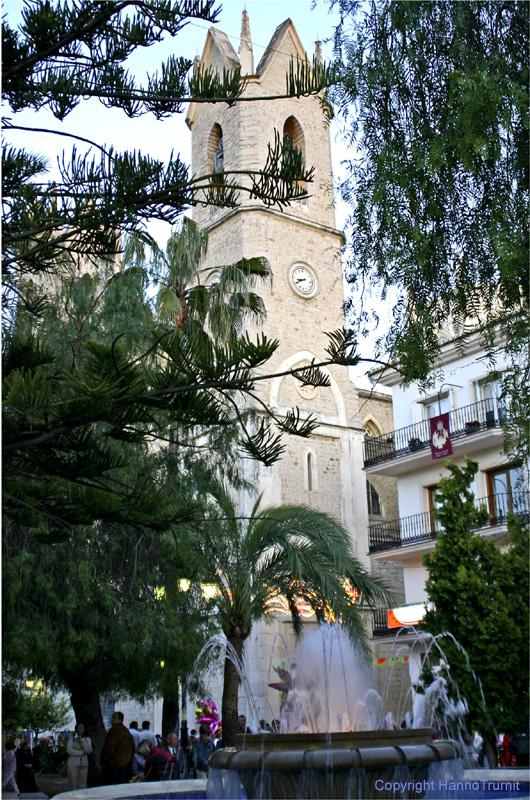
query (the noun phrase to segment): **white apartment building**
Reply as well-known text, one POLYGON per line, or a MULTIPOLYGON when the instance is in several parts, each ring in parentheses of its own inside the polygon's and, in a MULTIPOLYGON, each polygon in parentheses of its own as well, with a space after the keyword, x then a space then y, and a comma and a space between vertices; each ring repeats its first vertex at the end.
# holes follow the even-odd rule
POLYGON ((381 611, 374 624, 374 638, 384 641, 393 637, 401 624, 413 624, 421 618, 427 597, 425 590, 427 572, 422 563, 422 556, 434 548, 438 524, 433 517, 434 493, 441 476, 448 475, 443 458, 434 458, 431 446, 433 434, 431 420, 447 413, 453 461, 462 465, 465 456, 477 461, 479 466, 473 487, 477 504, 485 504, 490 514, 490 521, 480 532, 502 546, 507 534, 507 512, 528 515, 528 473, 524 466, 511 463, 504 451, 503 424, 506 410, 501 395, 502 376, 510 367, 500 341, 494 365, 486 353, 478 332, 463 339, 446 332, 441 340, 441 353, 433 389, 427 394, 421 393, 417 384, 402 386, 400 376, 394 369, 372 375, 383 385, 393 389, 394 430, 364 440, 364 469, 369 481, 372 475, 397 478, 399 517, 392 520, 371 521, 369 527, 369 553, 372 563, 384 560, 403 564, 405 606, 389 614, 381 611))

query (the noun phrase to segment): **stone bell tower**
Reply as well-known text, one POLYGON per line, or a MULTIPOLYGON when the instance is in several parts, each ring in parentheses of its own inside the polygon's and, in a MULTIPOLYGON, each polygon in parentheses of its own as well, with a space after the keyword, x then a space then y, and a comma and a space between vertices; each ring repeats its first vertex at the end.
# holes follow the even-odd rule
MULTIPOLYGON (((258 289, 265 302, 267 315, 262 330, 268 337, 279 340, 280 346, 266 368, 268 373, 278 373, 295 366, 325 360, 328 340, 324 333, 344 326, 341 256, 343 233, 336 229, 333 201, 329 122, 332 112, 317 96, 227 104, 191 104, 187 119, 192 135, 192 172, 197 176, 217 171, 258 169, 266 163, 268 143, 274 142, 275 130, 286 144, 290 142, 303 153, 305 165, 315 167, 314 181, 308 185, 309 198, 294 202, 282 210, 245 197, 235 210, 201 206, 194 210, 194 221, 209 233, 209 247, 204 267, 233 263, 243 257, 266 257, 273 273, 272 286, 258 289)), ((263 506, 285 503, 310 505, 337 517, 349 531, 359 559, 368 567, 366 480, 362 471, 363 403, 344 366, 327 369, 331 384, 329 388, 302 387, 293 377, 276 377, 261 388, 263 400, 281 414, 298 405, 303 415, 315 414, 320 425, 310 439, 285 437, 286 449, 282 459, 269 469, 250 461, 243 462, 257 494, 263 493, 263 506)), ((239 58, 225 33, 211 27, 199 66, 223 71, 241 67, 248 81, 244 95, 261 99, 284 94, 290 60, 308 60, 292 21, 288 19, 277 28, 258 66, 254 69, 248 14, 244 11, 239 58)), ((275 634, 268 626, 253 631, 248 651, 253 673, 260 670, 259 661, 269 662, 266 640, 275 634)), ((259 695, 269 676, 254 676, 259 684, 259 695)))

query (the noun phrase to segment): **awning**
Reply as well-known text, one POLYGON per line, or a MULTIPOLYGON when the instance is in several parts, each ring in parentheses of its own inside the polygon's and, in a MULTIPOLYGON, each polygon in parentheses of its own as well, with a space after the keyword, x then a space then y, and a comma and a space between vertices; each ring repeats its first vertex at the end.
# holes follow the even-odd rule
POLYGON ((388 610, 388 627, 393 628, 417 625, 424 616, 428 607, 423 603, 403 606, 388 610))

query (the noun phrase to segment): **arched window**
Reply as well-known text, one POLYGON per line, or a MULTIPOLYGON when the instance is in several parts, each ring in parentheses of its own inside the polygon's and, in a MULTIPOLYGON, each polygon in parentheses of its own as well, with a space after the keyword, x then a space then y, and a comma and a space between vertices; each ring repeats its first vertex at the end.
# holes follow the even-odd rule
POLYGON ((313 458, 311 453, 307 453, 307 472, 308 492, 313 490, 313 458))
POLYGON ((368 513, 370 514, 377 515, 381 515, 381 508, 380 503, 379 496, 377 492, 371 483, 367 479, 366 484, 367 499, 368 513))
MULTIPOLYGON (((293 116, 289 116, 285 122, 283 128, 283 153, 284 163, 289 164, 291 157, 296 165, 294 153, 295 148, 301 154, 303 162, 305 159, 305 145, 303 132, 298 120, 293 116)), ((298 185, 297 180, 294 185, 298 185)))
POLYGON ((224 157, 223 134, 221 126, 215 122, 210 134, 208 144, 208 171, 215 174, 215 183, 223 183, 224 179, 222 174, 224 170, 224 157))
POLYGON ((283 139, 284 149, 287 150, 295 148, 301 152, 303 157, 305 158, 305 148, 304 135, 301 127, 298 121, 294 116, 290 116, 286 120, 283 127, 283 139))
POLYGON ((376 423, 372 420, 369 420, 364 423, 365 437, 378 437, 382 434, 376 423))
POLYGON ((316 457, 312 451, 307 451, 305 458, 305 466, 304 470, 305 486, 306 490, 310 492, 318 490, 318 481, 317 474, 316 457))

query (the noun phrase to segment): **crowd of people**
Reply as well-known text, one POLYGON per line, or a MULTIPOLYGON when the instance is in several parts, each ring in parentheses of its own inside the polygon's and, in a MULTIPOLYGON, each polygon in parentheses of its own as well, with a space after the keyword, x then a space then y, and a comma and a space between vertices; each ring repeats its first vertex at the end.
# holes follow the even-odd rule
MULTIPOLYGON (((116 710, 111 717, 111 725, 106 735, 100 758, 101 785, 119 784, 131 781, 153 781, 204 778, 208 776, 210 755, 223 745, 221 728, 202 723, 180 739, 177 733, 170 733, 163 743, 161 735, 152 733, 149 721, 141 722, 141 728, 136 720, 125 727, 123 714, 116 710)), ((68 776, 69 789, 73 790, 86 788, 92 743, 83 723, 78 721, 73 732, 60 734, 55 741, 51 735, 30 732, 8 735, 4 744, 2 790, 10 786, 15 793, 37 791, 34 775, 41 770, 46 771, 53 764, 55 769, 64 764, 63 773, 68 776)), ((260 719, 260 731, 270 733, 279 731, 279 721, 275 720, 270 724, 260 719)), ((244 715, 239 715, 239 733, 246 734, 251 732, 244 715)))
MULTIPOLYGON (((163 744, 161 735, 151 732, 149 721, 143 721, 140 730, 136 721, 132 721, 128 728, 124 725, 124 715, 116 710, 111 717, 111 726, 107 733, 101 755, 101 785, 119 784, 131 781, 151 781, 208 778, 209 759, 214 750, 223 747, 222 728, 218 726, 213 733, 208 724, 200 724, 198 732, 194 729, 180 741, 177 733, 170 733, 163 744)), ((35 739, 34 747, 29 736, 8 736, 4 742, 2 791, 10 785, 15 794, 37 791, 34 775, 52 760, 57 764, 65 761, 69 786, 71 790, 87 788, 88 757, 92 752, 92 744, 83 723, 77 722, 73 734, 60 736, 56 744, 51 736, 44 734, 35 739)), ((515 738, 502 734, 498 738, 499 766, 528 766, 528 737, 522 736, 515 738)), ((484 766, 484 740, 478 731, 469 740, 479 766, 484 766)), ((260 719, 260 732, 273 733, 279 731, 279 721, 274 719, 271 725, 260 719)), ((239 715, 239 732, 244 735, 251 732, 244 715, 239 715)))
MULTIPOLYGON (((206 778, 208 774, 208 760, 214 750, 222 745, 222 732, 220 728, 213 734, 208 725, 201 725, 198 732, 193 729, 182 744, 177 733, 170 733, 163 744, 161 735, 151 732, 149 721, 144 721, 140 728, 135 720, 126 728, 123 715, 119 710, 111 715, 111 726, 107 733, 100 758, 102 785, 119 784, 131 781, 150 781, 206 778)), ((48 734, 35 737, 33 748, 31 739, 15 734, 6 737, 2 759, 2 790, 9 788, 18 796, 22 792, 38 792, 34 775, 47 766, 53 754, 56 766, 64 762, 70 790, 87 788, 89 756, 92 752, 92 743, 83 723, 78 722, 70 735, 62 735, 56 743, 48 734)))
POLYGON ((150 781, 206 778, 208 774, 208 760, 214 749, 222 746, 222 731, 219 727, 213 734, 208 725, 201 725, 198 733, 193 729, 182 743, 176 733, 170 733, 163 744, 161 737, 150 732, 150 722, 144 721, 140 730, 136 721, 132 721, 128 728, 124 725, 122 712, 116 711, 111 718, 111 727, 107 734, 101 755, 102 779, 103 785, 124 783, 133 780, 150 781))
MULTIPOLYGON (((27 736, 19 736, 15 734, 7 736, 4 746, 4 752, 2 758, 2 790, 10 786, 17 795, 21 792, 32 792, 37 791, 34 775, 44 767, 47 753, 56 747, 55 743, 49 735, 42 735, 36 739, 33 748, 31 738, 27 736)), ((62 748, 66 754, 66 744, 61 739, 57 749, 62 748)))

